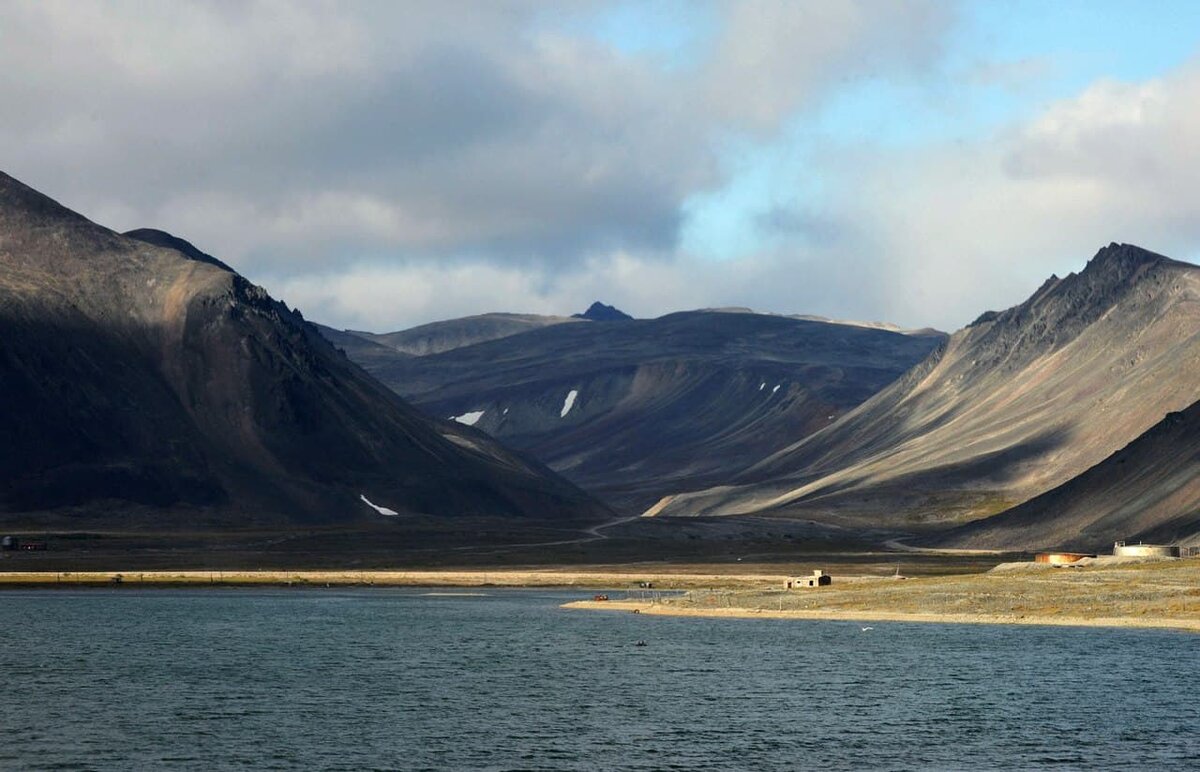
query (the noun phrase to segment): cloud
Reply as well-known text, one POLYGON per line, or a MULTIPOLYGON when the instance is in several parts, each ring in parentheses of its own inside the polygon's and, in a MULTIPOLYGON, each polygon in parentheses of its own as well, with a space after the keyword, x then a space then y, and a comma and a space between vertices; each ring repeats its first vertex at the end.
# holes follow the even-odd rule
POLYGON ((554 284, 616 254, 679 265, 678 244, 687 198, 727 182, 719 150, 730 134, 775 132, 793 111, 812 104, 842 79, 873 71, 921 66, 944 28, 946 16, 935 3, 880 4, 866 0, 832 0, 816 4, 719 2, 711 7, 721 24, 715 37, 698 36, 692 65, 675 67, 587 34, 589 16, 605 12, 605 4, 581 4, 553 12, 532 2, 178 2, 163 4, 13 1, 0 10, 0 131, 9 172, 115 228, 153 226, 179 232, 258 280, 337 275, 364 267, 454 275, 460 265, 526 272, 537 282, 554 284))
POLYGON ((645 316, 688 307, 728 305, 956 328, 986 309, 1020 301, 1050 273, 1076 269, 1103 243, 1126 240, 1186 259, 1200 251, 1200 64, 1189 62, 1161 76, 1136 82, 1104 78, 1008 123, 944 132, 846 130, 863 108, 854 93, 895 97, 869 125, 914 126, 953 118, 953 106, 920 104, 993 89, 1016 95, 1061 62, 1045 55, 994 61, 972 50, 961 73, 946 69, 944 50, 958 10, 941 2, 708 2, 712 32, 679 37, 690 50, 672 59, 588 30, 611 6, 592 2, 552 10, 533 2, 193 2, 8 2, 0 10, 0 131, 8 171, 111 227, 164 227, 215 253, 319 321, 387 330, 435 319, 499 309, 568 314, 599 298, 645 316), (686 229, 695 219, 721 215, 731 226, 686 229), (821 111, 845 95, 839 125, 821 111))
POLYGON ((922 2, 837 2, 799 3, 782 0, 764 0, 760 2, 732 2, 724 5, 722 30, 714 54, 708 63, 704 86, 711 107, 732 124, 758 129, 771 129, 809 101, 851 77, 895 69, 928 67, 937 60, 940 39, 953 18, 948 5, 922 2))
POLYGON ((274 277, 268 282, 283 301, 302 309, 308 318, 320 321, 335 320, 338 325, 351 329, 386 330, 402 329, 419 321, 446 319, 489 311, 565 314, 583 311, 598 298, 638 317, 652 317, 669 311, 721 306, 748 306, 767 311, 806 313, 880 320, 872 313, 883 301, 872 285, 862 285, 863 262, 848 252, 814 265, 788 251, 763 252, 738 261, 716 262, 678 254, 641 254, 619 251, 597 255, 571 267, 504 265, 481 260, 446 263, 415 262, 407 265, 358 264, 337 271, 274 277))
POLYGON ((969 141, 941 142, 897 153, 886 148, 865 146, 825 157, 826 176, 844 183, 830 193, 830 207, 879 250, 864 281, 888 287, 880 296, 880 314, 906 324, 933 323, 948 327, 961 325, 986 309, 1020 302, 1050 274, 1077 270, 1102 246, 1112 241, 1130 242, 1183 259, 1194 258, 1200 245, 1200 204, 1192 193, 1200 184, 1200 66, 1190 62, 1165 76, 1134 84, 1101 79, 1074 96, 1051 103, 1031 119, 969 141))

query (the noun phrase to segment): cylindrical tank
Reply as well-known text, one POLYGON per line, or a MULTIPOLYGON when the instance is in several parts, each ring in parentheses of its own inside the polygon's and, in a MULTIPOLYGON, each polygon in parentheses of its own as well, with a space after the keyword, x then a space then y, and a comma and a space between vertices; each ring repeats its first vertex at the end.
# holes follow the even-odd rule
POLYGON ((1180 551, 1178 546, 1170 545, 1146 544, 1127 544, 1123 542, 1115 542, 1113 556, 1128 557, 1179 557, 1180 551))
POLYGON ((1054 565, 1067 565, 1075 563, 1084 558, 1096 557, 1094 554, 1063 552, 1048 552, 1035 554, 1035 562, 1038 563, 1054 565))

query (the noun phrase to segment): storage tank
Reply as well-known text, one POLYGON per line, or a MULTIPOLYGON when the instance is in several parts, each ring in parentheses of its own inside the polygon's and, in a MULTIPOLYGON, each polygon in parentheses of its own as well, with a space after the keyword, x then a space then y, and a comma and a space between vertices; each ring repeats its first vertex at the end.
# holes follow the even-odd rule
POLYGON ((1119 541, 1114 544, 1113 555, 1121 557, 1180 557, 1180 550, 1178 546, 1140 543, 1136 544, 1127 544, 1123 541, 1119 541))
POLYGON ((1078 553, 1068 552, 1047 552, 1035 554, 1035 563, 1055 565, 1068 565, 1073 564, 1085 558, 1094 558, 1095 554, 1078 553))

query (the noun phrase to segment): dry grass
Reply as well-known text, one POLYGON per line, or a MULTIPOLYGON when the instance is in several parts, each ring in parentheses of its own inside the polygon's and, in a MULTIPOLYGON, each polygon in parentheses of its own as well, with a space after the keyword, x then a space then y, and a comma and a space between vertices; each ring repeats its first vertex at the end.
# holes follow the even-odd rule
POLYGON ((1004 572, 897 580, 873 578, 837 580, 830 587, 795 591, 753 589, 718 591, 692 591, 681 597, 661 599, 657 603, 571 604, 578 606, 636 609, 648 613, 713 616, 731 616, 1002 623, 1169 627, 1200 630, 1200 560, 1192 559, 1134 565, 1004 572))

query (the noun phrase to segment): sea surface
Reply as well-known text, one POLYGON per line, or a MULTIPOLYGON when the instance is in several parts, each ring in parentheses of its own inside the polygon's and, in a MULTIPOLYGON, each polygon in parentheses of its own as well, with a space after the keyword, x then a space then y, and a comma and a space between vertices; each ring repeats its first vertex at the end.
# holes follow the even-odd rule
POLYGON ((1169 631, 765 620, 714 620, 563 610, 558 605, 588 592, 489 590, 482 596, 436 594, 406 589, 272 589, 8 591, 0 593, 0 769, 279 769, 283 770, 452 769, 474 770, 1149 769, 1200 767, 1200 635, 1169 631))

